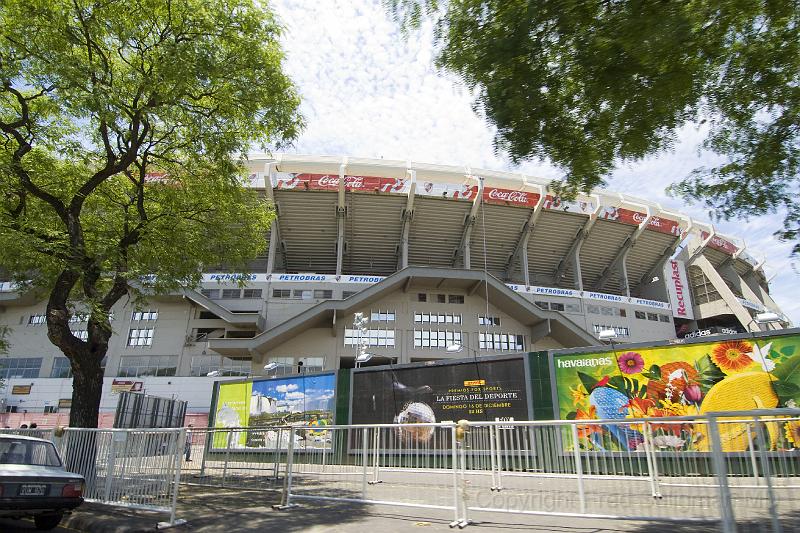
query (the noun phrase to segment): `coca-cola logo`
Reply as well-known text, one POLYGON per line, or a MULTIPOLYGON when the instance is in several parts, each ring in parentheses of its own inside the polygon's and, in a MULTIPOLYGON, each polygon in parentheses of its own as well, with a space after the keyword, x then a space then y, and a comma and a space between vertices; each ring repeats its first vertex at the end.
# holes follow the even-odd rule
MULTIPOLYGON (((335 188, 339 186, 340 180, 339 176, 324 175, 318 179, 318 187, 328 187, 335 188)), ((345 187, 358 189, 364 187, 364 178, 361 176, 345 176, 345 187)))
POLYGON ((634 212, 632 217, 634 221, 638 223, 642 223, 647 218, 645 214, 638 212, 634 212))
POLYGON ((488 193, 488 199, 517 203, 528 203, 528 193, 523 191, 511 191, 496 189, 491 189, 488 193))

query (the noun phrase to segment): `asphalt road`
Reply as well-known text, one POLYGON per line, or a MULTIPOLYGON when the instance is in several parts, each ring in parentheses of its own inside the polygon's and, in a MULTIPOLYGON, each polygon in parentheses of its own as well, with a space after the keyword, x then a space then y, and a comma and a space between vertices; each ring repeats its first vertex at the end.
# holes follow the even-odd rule
MULTIPOLYGON (((28 533, 37 531, 32 520, 22 519, 24 520, 17 520, 2 518, 0 518, 0 531, 7 533, 28 533)), ((76 530, 63 527, 59 527, 50 531, 64 533, 70 532, 74 533, 76 530)))

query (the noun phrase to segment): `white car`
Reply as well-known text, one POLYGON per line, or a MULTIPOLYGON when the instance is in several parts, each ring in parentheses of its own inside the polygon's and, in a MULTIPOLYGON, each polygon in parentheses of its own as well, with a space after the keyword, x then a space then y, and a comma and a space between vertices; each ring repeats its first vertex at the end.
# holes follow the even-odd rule
POLYGON ((84 479, 81 475, 69 472, 65 469, 54 445, 49 441, 43 439, 18 435, 0 434, 0 517, 19 518, 32 517, 38 530, 49 530, 58 526, 64 514, 79 506, 83 501, 84 479))

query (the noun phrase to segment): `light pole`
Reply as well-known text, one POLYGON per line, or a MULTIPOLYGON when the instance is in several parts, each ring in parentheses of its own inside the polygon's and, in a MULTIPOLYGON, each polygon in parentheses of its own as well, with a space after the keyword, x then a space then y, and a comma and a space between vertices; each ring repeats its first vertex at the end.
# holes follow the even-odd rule
POLYGON ((281 362, 273 361, 266 364, 263 368, 267 373, 275 371, 280 367, 292 367, 295 365, 281 362))
POLYGON ((598 334, 598 338, 603 341, 607 341, 611 344, 613 356, 618 369, 621 375, 623 370, 620 367, 618 358, 616 352, 614 341, 618 336, 616 330, 612 329, 601 330, 598 334))

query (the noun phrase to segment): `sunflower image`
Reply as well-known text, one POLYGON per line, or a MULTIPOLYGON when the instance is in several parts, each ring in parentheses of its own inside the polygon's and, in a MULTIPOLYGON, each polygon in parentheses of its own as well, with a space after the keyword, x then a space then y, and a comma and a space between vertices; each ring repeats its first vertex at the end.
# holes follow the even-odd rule
POLYGON ((788 421, 785 426, 785 435, 787 440, 796 448, 800 448, 800 421, 788 421))
POLYGON ((728 374, 739 372, 750 366, 753 362, 751 355, 753 349, 750 343, 743 341, 732 341, 718 344, 713 348, 710 356, 713 362, 724 372, 728 374))

